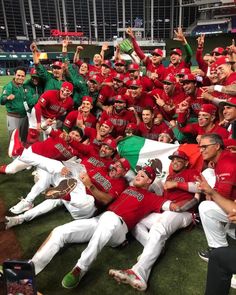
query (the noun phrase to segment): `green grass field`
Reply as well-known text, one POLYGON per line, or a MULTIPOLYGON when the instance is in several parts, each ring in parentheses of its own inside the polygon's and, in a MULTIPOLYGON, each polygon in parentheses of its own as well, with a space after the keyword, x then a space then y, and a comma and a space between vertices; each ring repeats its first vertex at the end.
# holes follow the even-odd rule
MULTIPOLYGON (((75 290, 66 290, 61 287, 61 281, 63 277, 74 265, 86 245, 69 245, 60 252, 37 278, 37 282, 38 290, 45 295, 83 294, 84 295, 135 294, 139 293, 124 285, 119 285, 108 276, 108 270, 111 268, 127 268, 132 266, 136 262, 137 256, 141 253, 142 249, 141 245, 133 239, 128 246, 122 249, 114 249, 105 247, 87 274, 75 290)), ((165 255, 158 260, 154 267, 150 277, 148 290, 144 294, 157 295, 204 295, 207 264, 200 259, 197 254, 198 250, 206 247, 206 242, 204 234, 200 227, 196 227, 191 230, 183 230, 178 232, 168 241, 165 255)), ((24 259, 31 258, 34 253, 54 227, 72 220, 69 215, 63 207, 51 213, 34 220, 29 223, 25 223, 13 229, 21 245, 24 259)), ((1 197, 4 201, 7 208, 15 204, 20 196, 25 196, 33 184, 33 178, 30 171, 24 171, 12 176, 0 175, 0 185, 1 197)), ((0 110, 0 163, 11 162, 7 155, 7 143, 8 139, 6 128, 5 108, 1 105, 0 110)), ((9 81, 9 77, 0 77, 0 88, 9 81)), ((232 289, 230 295, 236 295, 236 291, 232 289)), ((38 202, 42 201, 44 197, 40 196, 38 202)))

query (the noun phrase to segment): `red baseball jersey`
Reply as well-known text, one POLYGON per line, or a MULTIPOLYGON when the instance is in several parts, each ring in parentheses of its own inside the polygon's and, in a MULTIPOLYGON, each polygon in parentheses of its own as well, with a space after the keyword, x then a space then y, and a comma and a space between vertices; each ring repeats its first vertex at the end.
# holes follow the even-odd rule
POLYGON ((100 157, 99 155, 99 151, 94 148, 94 146, 90 145, 83 144, 78 142, 74 142, 70 144, 78 151, 78 155, 82 160, 82 162, 80 163, 84 164, 88 172, 90 169, 94 169, 96 167, 105 167, 107 168, 114 162, 113 159, 109 158, 100 157))
MULTIPOLYGON (((76 122, 78 115, 79 111, 77 110, 73 110, 75 111, 72 111, 68 114, 67 115, 64 121, 64 125, 70 129, 75 126, 76 126, 76 122)), ((96 126, 97 119, 96 118, 93 114, 89 113, 88 117, 85 119, 83 118, 84 125, 87 127, 90 127, 95 128, 96 126)))
POLYGON ((152 212, 161 212, 162 206, 166 199, 151 192, 145 189, 133 187, 134 186, 130 186, 126 189, 125 189, 117 199, 109 205, 108 210, 112 211, 122 218, 126 224, 129 229, 130 230, 145 216, 152 212))
POLYGON ((226 198, 228 198, 234 200, 236 199, 236 170, 235 166, 236 160, 236 155, 228 151, 222 151, 214 169, 215 170, 216 178, 215 188, 220 194, 226 198))
POLYGON ((138 131, 139 131, 141 136, 146 138, 154 140, 158 140, 158 138, 159 134, 164 132, 169 131, 169 128, 165 122, 161 122, 159 125, 155 124, 154 124, 149 128, 144 122, 140 122, 140 124, 138 126, 138 131))
POLYGON ((199 172, 197 170, 189 168, 188 170, 188 168, 176 173, 173 171, 168 175, 166 181, 173 181, 178 183, 178 187, 176 188, 171 189, 167 190, 164 190, 164 197, 169 200, 173 201, 177 201, 188 200, 193 198, 194 194, 190 192, 191 190, 191 183, 195 182, 196 181, 196 177, 199 176, 199 172))
POLYGON ((50 134, 50 137, 48 138, 44 141, 39 141, 34 143, 31 147, 33 152, 37 154, 45 157, 62 161, 67 160, 74 156, 78 156, 78 150, 72 147, 70 143, 66 142, 63 138, 60 137, 60 134, 63 132, 59 130, 52 130, 50 134))
POLYGON ((116 91, 113 87, 106 85, 102 87, 99 93, 98 100, 98 101, 104 105, 109 105, 113 103, 113 97, 117 95, 122 95, 126 93, 126 88, 124 87, 120 88, 116 91))
MULTIPOLYGON (((116 178, 111 178, 109 175, 109 171, 108 169, 100 168, 96 168, 92 170, 87 171, 92 183, 96 186, 96 188, 112 196, 113 199, 115 199, 124 191, 127 186, 127 183, 124 177, 116 178)), ((101 206, 101 202, 97 200, 96 201, 97 208, 101 206)), ((87 188, 87 193, 93 196, 92 192, 90 192, 87 188)))
MULTIPOLYGON (((97 130, 94 128, 86 127, 84 130, 84 135, 89 138, 89 144, 94 146, 93 147, 97 150, 99 150, 101 146, 102 142, 105 139, 103 138, 102 140, 98 140, 97 137, 97 130)), ((111 136, 113 135, 108 134, 105 138, 115 139, 111 136)))
POLYGON ((35 104, 36 116, 37 122, 40 123, 41 121, 41 117, 42 115, 45 119, 46 118, 56 119, 65 114, 73 109, 73 99, 70 97, 64 100, 60 100, 60 90, 48 90, 41 95, 36 105, 35 104))
POLYGON ((106 111, 103 111, 103 112, 100 119, 100 126, 104 121, 109 120, 112 122, 114 127, 111 134, 115 138, 118 136, 124 136, 125 131, 127 123, 136 123, 136 119, 134 114, 132 111, 126 110, 127 109, 121 111, 120 113, 116 113, 116 112, 113 108, 112 114, 110 115, 108 115, 106 111))

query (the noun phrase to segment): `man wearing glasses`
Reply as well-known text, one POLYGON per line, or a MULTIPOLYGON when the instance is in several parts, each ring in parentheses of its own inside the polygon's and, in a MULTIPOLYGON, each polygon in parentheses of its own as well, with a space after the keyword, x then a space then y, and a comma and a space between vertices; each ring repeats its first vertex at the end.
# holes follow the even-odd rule
MULTIPOLYGON (((224 146, 222 138, 216 134, 206 134, 201 136, 199 147, 204 161, 208 162, 214 170, 216 178, 214 189, 225 198, 227 199, 236 200, 236 175, 235 162, 236 158, 234 154, 229 151, 224 150, 224 146)), ((228 234, 235 239, 235 225, 232 229, 232 224, 228 224, 227 214, 217 202, 207 197, 207 200, 202 202, 199 207, 199 211, 201 220, 208 244, 208 249, 203 251, 199 251, 199 255, 203 260, 208 261, 211 250, 215 248, 224 247, 228 247, 228 242, 226 238, 227 234, 228 234)))

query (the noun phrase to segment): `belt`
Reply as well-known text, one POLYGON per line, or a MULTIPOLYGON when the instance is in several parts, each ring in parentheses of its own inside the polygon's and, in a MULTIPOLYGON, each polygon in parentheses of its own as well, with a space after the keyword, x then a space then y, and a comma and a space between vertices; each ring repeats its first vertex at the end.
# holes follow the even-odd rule
POLYGON ((15 113, 13 112, 11 113, 7 112, 7 116, 12 117, 20 118, 24 118, 25 116, 22 117, 19 113, 15 113))

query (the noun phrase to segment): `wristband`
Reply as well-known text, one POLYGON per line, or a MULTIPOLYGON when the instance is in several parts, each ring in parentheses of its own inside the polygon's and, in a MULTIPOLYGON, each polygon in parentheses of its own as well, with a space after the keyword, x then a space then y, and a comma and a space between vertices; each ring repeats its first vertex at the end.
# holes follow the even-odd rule
POLYGON ((223 86, 221 85, 215 85, 214 88, 214 90, 218 92, 222 92, 223 86))

